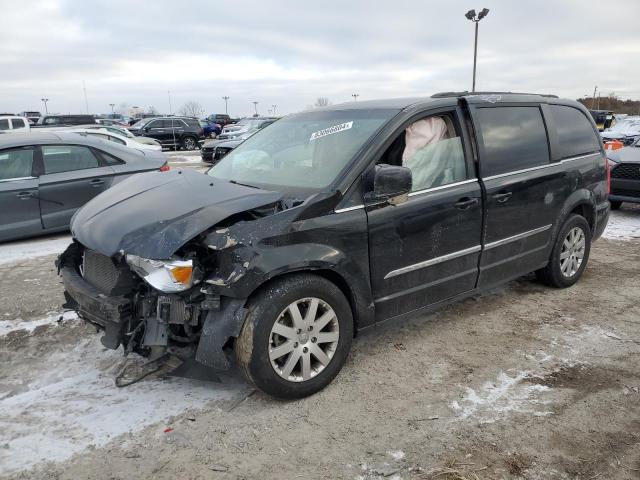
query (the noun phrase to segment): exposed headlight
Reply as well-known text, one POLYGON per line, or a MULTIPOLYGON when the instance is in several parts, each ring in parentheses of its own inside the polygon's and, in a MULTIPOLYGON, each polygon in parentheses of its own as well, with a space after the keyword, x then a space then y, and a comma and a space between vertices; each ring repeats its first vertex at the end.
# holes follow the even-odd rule
POLYGON ((135 255, 126 255, 126 261, 133 271, 139 275, 145 281, 157 290, 168 293, 187 290, 200 281, 197 269, 194 269, 193 260, 170 260, 166 261, 146 259, 135 255))

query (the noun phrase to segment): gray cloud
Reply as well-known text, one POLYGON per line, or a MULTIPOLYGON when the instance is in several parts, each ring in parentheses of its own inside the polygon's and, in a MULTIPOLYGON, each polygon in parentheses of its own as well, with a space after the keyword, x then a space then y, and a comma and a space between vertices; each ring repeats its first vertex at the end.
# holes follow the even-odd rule
POLYGON ((260 101, 261 111, 276 103, 281 113, 299 110, 323 95, 335 102, 348 101, 353 91, 365 98, 428 95, 436 91, 470 89, 473 27, 463 16, 469 7, 492 9, 480 26, 478 88, 485 90, 542 91, 575 98, 591 92, 597 83, 604 94, 613 91, 624 97, 640 97, 635 81, 640 75, 640 40, 636 25, 640 7, 638 0, 619 0, 606 5, 601 2, 581 0, 518 2, 507 0, 487 0, 475 5, 466 2, 404 1, 385 2, 345 1, 308 2, 247 0, 232 2, 156 0, 152 2, 60 0, 17 2, 0 0, 0 110, 9 112, 41 107, 39 99, 47 95, 51 110, 79 112, 84 110, 82 82, 86 82, 91 112, 106 112, 110 103, 150 106, 168 112, 168 89, 171 93, 174 110, 187 100, 198 100, 209 113, 223 109, 222 94, 231 96, 230 107, 233 114, 251 113, 253 100, 260 101))

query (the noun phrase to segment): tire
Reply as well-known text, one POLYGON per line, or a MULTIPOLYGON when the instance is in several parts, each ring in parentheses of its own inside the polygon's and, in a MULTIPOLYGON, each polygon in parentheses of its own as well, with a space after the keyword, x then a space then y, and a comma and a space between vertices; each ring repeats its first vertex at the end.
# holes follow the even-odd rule
POLYGON ((548 285, 557 288, 566 288, 572 286, 578 281, 587 265, 591 244, 591 233, 589 225, 585 218, 579 215, 571 214, 560 230, 553 247, 547 266, 537 271, 536 274, 539 280, 548 285))
POLYGON ((613 210, 619 210, 623 202, 621 201, 610 201, 611 209, 613 210))
POLYGON ((197 147, 197 139, 191 136, 187 136, 183 138, 182 143, 182 148, 185 150, 195 150, 197 147))
POLYGON ((330 383, 340 371, 348 356, 353 336, 353 320, 350 304, 337 286, 325 278, 310 274, 295 274, 271 282, 249 301, 247 317, 235 345, 236 359, 247 380, 264 392, 275 397, 286 399, 302 398, 318 392, 330 383), (300 314, 297 325, 303 327, 298 330, 290 309, 293 304, 300 314), (319 350, 325 355, 322 361, 319 355, 319 350), (305 331, 304 326, 312 326, 305 331))

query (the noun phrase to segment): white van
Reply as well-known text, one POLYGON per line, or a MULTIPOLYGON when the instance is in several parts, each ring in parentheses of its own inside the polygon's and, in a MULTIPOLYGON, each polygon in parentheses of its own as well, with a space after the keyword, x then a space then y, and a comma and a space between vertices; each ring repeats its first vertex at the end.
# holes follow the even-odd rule
POLYGON ((30 133, 30 125, 28 119, 24 117, 16 116, 0 116, 0 130, 4 133, 30 133))

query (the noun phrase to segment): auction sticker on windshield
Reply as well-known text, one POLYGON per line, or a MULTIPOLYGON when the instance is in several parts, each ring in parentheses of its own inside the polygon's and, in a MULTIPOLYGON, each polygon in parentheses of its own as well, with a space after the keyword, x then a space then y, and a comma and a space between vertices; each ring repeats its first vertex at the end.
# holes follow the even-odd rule
POLYGON ((352 128, 353 124, 353 121, 348 122, 337 125, 315 132, 311 134, 310 141, 333 134, 341 132, 352 128))

